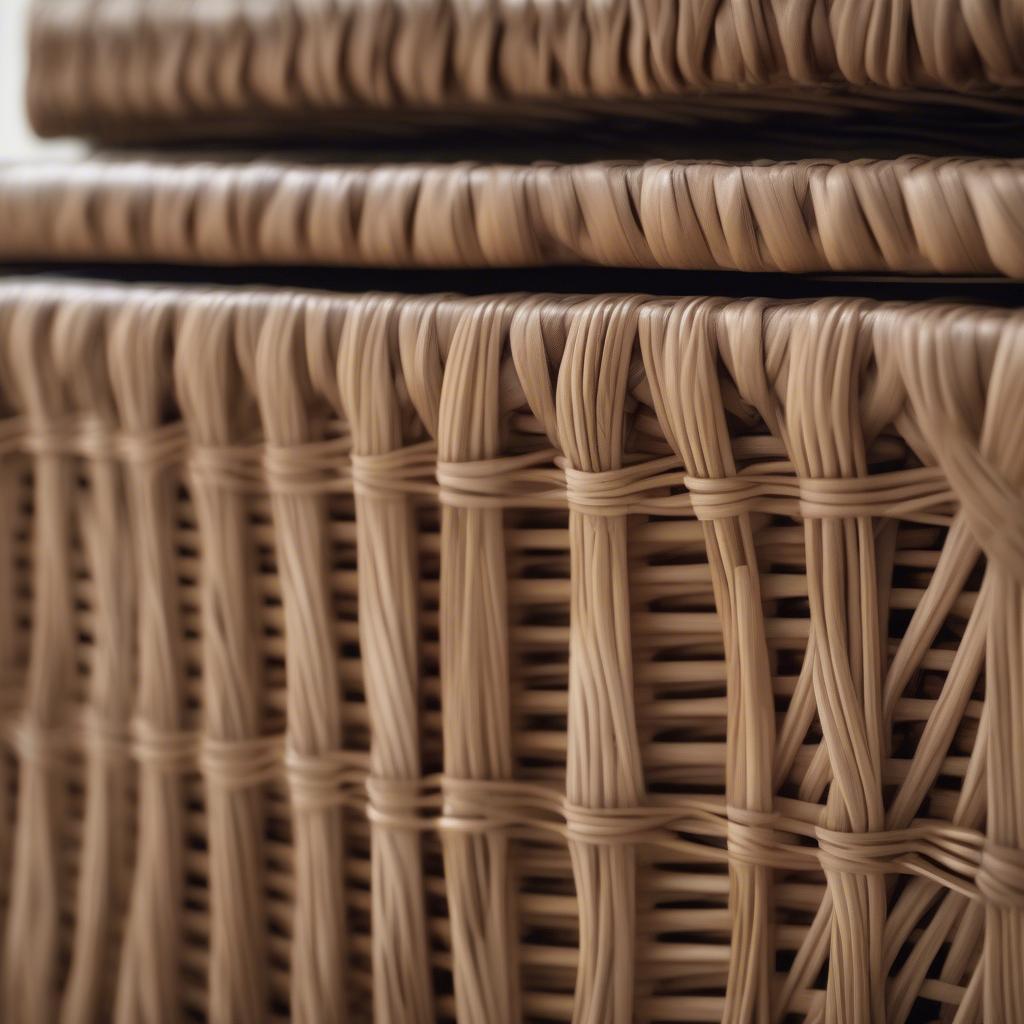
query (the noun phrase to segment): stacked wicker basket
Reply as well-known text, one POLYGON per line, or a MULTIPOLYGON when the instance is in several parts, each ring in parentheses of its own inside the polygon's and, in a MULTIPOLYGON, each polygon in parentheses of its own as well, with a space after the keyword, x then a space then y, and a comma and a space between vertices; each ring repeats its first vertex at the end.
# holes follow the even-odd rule
POLYGON ((1024 1021, 1024 312, 1014 283, 1024 273, 1024 5, 1020 0, 237 0, 42 0, 33 23, 28 99, 38 129, 118 144, 77 164, 0 166, 0 542, 0 1019, 9 1024, 328 1022, 751 1022, 1014 1024, 1024 1021), (792 158, 722 162, 743 144, 792 158), (274 159, 244 157, 240 144, 277 142, 274 159), (583 158, 541 164, 571 141, 583 158), (814 158, 840 137, 846 159, 814 158))

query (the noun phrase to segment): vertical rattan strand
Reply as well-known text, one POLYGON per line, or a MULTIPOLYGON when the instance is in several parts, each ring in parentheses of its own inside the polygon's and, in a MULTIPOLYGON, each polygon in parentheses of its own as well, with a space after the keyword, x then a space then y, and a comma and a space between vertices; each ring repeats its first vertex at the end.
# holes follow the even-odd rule
MULTIPOLYGON (((585 497, 587 474, 615 471, 623 465, 627 379, 637 333, 638 301, 618 299, 591 302, 573 316, 557 380, 556 407, 559 439, 572 476, 568 477, 570 517, 571 613, 566 795, 569 806, 583 811, 636 807, 644 800, 644 779, 634 710, 626 515, 593 514, 576 503, 585 497)), ((631 845, 615 842, 604 844, 589 838, 571 838, 570 846, 579 910, 579 957, 573 1019, 580 1024, 623 1024, 633 1018, 636 897, 636 852, 631 845)))
POLYGON ((21 302, 10 318, 3 352, 22 414, 26 417, 26 441, 34 460, 33 502, 35 510, 32 541, 32 633, 23 710, 16 738, 19 757, 18 798, 11 881, 11 899, 6 926, 3 972, 3 1019, 10 1021, 51 1021, 55 1019, 60 947, 59 934, 61 859, 58 832, 65 774, 56 737, 62 702, 75 672, 70 557, 71 463, 61 431, 66 424, 67 402, 53 362, 53 338, 66 324, 57 322, 52 302, 32 297, 21 302))
MULTIPOLYGON (((502 510, 460 506, 457 495, 447 495, 442 508, 440 606, 440 649, 445 775, 457 783, 510 779, 513 769, 511 730, 506 561, 502 510)), ((451 933, 456 1015, 461 1022, 509 1024, 519 1019, 518 938, 508 836, 500 826, 461 832, 458 794, 446 793, 444 812, 454 826, 444 831, 443 846, 451 933)), ((501 453, 499 375, 512 304, 490 299, 462 314, 454 330, 440 394, 437 435, 439 461, 453 463, 491 459, 501 453)))
POLYGON ((167 299, 153 298, 125 305, 112 320, 110 332, 110 371, 121 420, 133 549, 139 584, 136 625, 138 685, 134 716, 138 778, 136 853, 115 1006, 116 1024, 171 1024, 181 1018, 181 967, 185 858, 185 799, 180 741, 184 738, 185 685, 175 563, 175 539, 177 492, 183 447, 167 429, 180 425, 172 401, 172 353, 174 305, 167 299))
POLYGON ((293 810, 295 888, 292 949, 291 1015, 298 1022, 340 1021, 346 1019, 345 908, 343 821, 339 790, 327 766, 341 748, 341 695, 328 592, 327 572, 330 561, 326 531, 326 496, 303 487, 305 480, 301 446, 319 440, 303 341, 304 301, 292 300, 273 304, 267 312, 257 347, 255 380, 265 438, 276 452, 267 468, 285 624, 287 700, 287 753, 293 810))
MULTIPOLYGON (((716 603, 723 627, 727 675, 727 742, 726 797, 731 829, 741 830, 773 810, 774 707, 756 553, 749 512, 741 512, 704 521, 704 532, 716 603)), ((686 301, 664 311, 656 308, 646 311, 640 322, 640 339, 654 406, 666 437, 683 460, 691 477, 712 481, 735 477, 736 471, 721 392, 716 336, 716 302, 686 301)), ((771 871, 738 858, 730 864, 731 944, 724 1021, 766 1023, 771 1017, 774 946, 770 915, 771 871)))
POLYGON ((267 924, 264 889, 264 804, 259 767, 248 759, 263 725, 261 667, 254 642, 253 586, 246 496, 239 488, 235 474, 244 455, 228 447, 243 440, 245 392, 235 348, 236 312, 225 298, 212 296, 195 300, 184 313, 179 326, 174 367, 177 393, 192 442, 192 493, 200 532, 202 660, 204 683, 204 768, 209 852, 210 927, 209 1019, 217 1024, 263 1020, 267 1014, 267 924))
POLYGON ((124 545, 128 523, 123 476, 115 443, 119 423, 107 364, 108 309, 88 302, 79 329, 55 338, 54 361, 64 380, 77 418, 77 443, 83 455, 88 490, 75 503, 82 545, 92 586, 93 648, 83 729, 85 768, 85 808, 71 965, 60 1013, 63 1024, 84 1024, 111 1018, 118 947, 116 940, 128 890, 129 843, 132 830, 129 786, 131 779, 128 736, 135 687, 133 625, 135 576, 129 546, 124 545))
POLYGON ((415 540, 415 513, 411 497, 402 491, 396 465, 381 466, 379 457, 398 452, 403 446, 403 415, 398 396, 398 307, 394 300, 370 296, 350 310, 343 329, 338 362, 339 389, 352 436, 352 462, 356 509, 360 642, 364 682, 371 727, 371 886, 374 1019, 429 1024, 434 1018, 424 899, 421 841, 417 829, 409 827, 409 800, 420 776, 418 628, 418 564, 415 540))
MULTIPOLYGON (((874 526, 869 517, 842 519, 808 518, 805 523, 808 592, 814 644, 813 682, 819 718, 834 775, 822 824, 835 832, 868 833, 884 828, 881 773, 883 751, 881 702, 882 662, 874 526)), ((784 405, 793 464, 801 478, 859 477, 867 474, 866 442, 860 406, 869 339, 856 304, 831 302, 819 304, 794 322, 788 341, 789 370, 784 405)), ((831 950, 824 1016, 827 1024, 842 1024, 885 1019, 882 947, 886 909, 885 879, 879 875, 860 874, 823 863, 833 905, 831 950)))

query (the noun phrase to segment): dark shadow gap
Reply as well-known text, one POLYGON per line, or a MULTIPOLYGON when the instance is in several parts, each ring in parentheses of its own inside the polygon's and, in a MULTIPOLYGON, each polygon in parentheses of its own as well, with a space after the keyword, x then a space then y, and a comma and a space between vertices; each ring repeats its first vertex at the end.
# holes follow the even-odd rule
POLYGON ((2 276, 62 278, 156 284, 297 288, 344 293, 387 292, 414 294, 453 293, 479 295, 518 292, 564 294, 634 293, 658 296, 702 296, 786 298, 855 297, 894 301, 942 301, 975 303, 1007 308, 1024 307, 1024 283, 1001 278, 813 275, 565 266, 546 268, 508 269, 410 269, 402 270, 322 267, 268 266, 242 267, 147 264, 0 264, 2 276))

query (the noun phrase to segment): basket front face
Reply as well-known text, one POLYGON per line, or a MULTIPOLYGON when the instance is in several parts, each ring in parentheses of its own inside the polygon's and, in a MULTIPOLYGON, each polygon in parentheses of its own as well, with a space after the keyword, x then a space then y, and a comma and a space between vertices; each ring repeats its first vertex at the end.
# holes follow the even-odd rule
POLYGON ((1021 596, 1022 322, 1016 314, 966 307, 702 299, 348 296, 32 283, 6 286, 0 299, 3 404, 2 649, 12 744, 4 756, 4 1015, 11 1020, 82 1014, 126 1020, 299 1018, 409 1020, 1013 1020, 1024 994, 1014 951, 1024 924, 1021 596))

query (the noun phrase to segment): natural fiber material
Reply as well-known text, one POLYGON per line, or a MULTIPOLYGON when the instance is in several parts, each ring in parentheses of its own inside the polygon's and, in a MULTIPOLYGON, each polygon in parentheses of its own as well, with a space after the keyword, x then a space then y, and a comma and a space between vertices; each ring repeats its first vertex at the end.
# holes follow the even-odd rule
POLYGON ((177 0, 63 0, 59 3, 35 4, 28 97, 35 125, 45 133, 106 132, 138 126, 182 135, 204 120, 249 124, 249 131, 371 110, 427 112, 477 108, 563 118, 573 102, 616 104, 682 99, 692 114, 747 116, 758 106, 843 108, 846 93, 866 93, 875 107, 912 100, 917 89, 983 103, 1002 90, 1024 95, 1024 10, 1018 0, 651 0, 574 0, 476 3, 459 0, 277 0, 184 4, 177 0))
POLYGON ((594 163, 574 165, 409 164, 325 167, 257 161, 231 164, 130 160, 0 168, 0 258, 26 260, 151 261, 190 264, 316 264, 388 267, 504 267, 583 263, 609 266, 800 272, 840 271, 1003 275, 1024 279, 1024 161, 909 158, 845 163, 822 160, 731 165, 717 162, 594 163))
POLYGON ((506 1021, 1024 1020, 1024 436, 1024 316, 949 305, 530 296, 414 298, 12 282, 0 289, 0 555, 0 669, 17 795, 5 909, 2 994, 5 1021, 174 1021, 184 1012, 218 1021, 348 1019, 506 1021))

